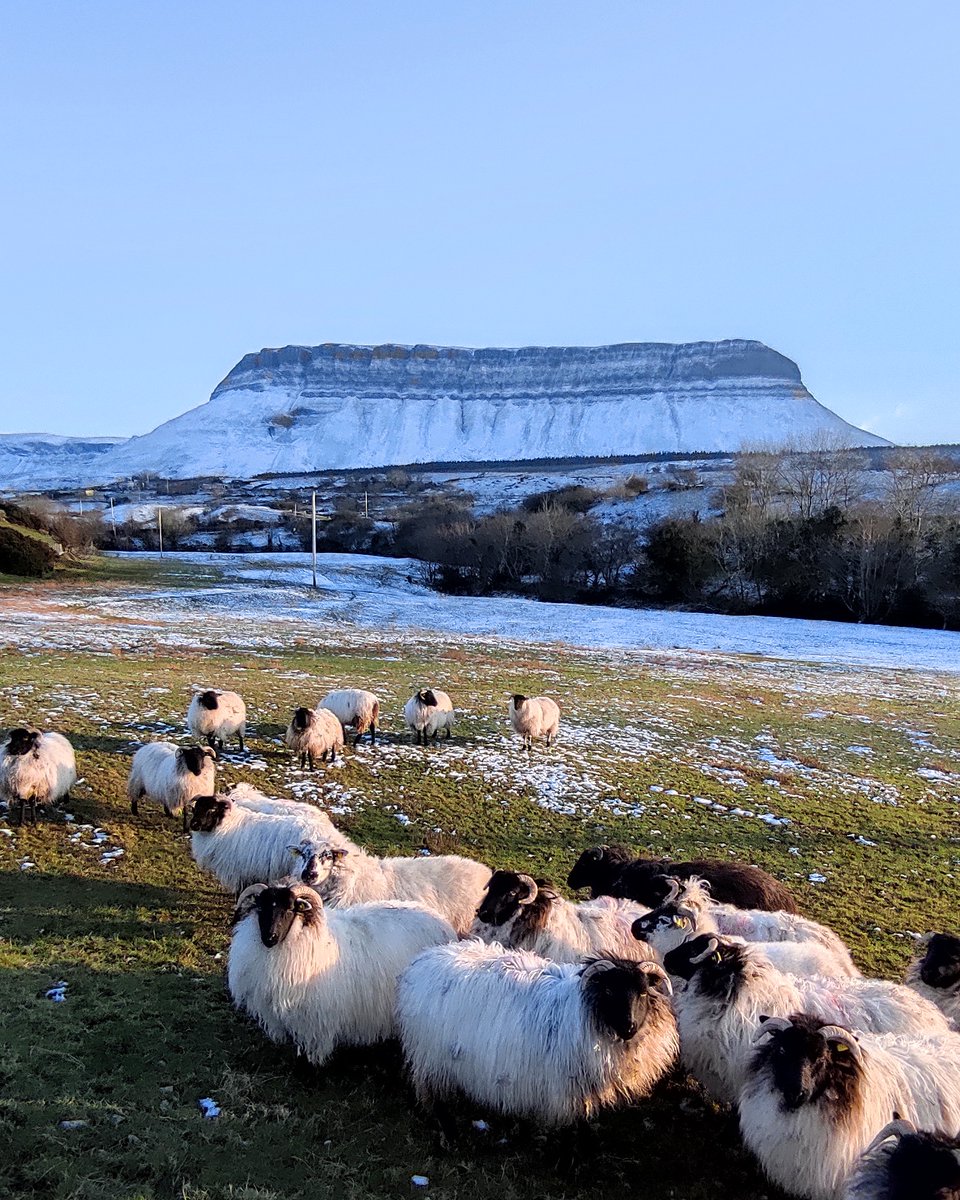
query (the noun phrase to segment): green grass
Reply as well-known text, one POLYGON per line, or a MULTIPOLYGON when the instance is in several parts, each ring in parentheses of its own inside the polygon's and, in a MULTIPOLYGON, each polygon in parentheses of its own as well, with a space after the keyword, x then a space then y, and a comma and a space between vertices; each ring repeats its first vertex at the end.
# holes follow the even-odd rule
MULTIPOLYGON (((176 824, 146 804, 135 821, 123 797, 129 752, 142 740, 181 732, 191 684, 208 681, 244 694, 254 727, 249 758, 228 757, 223 783, 246 779, 276 794, 305 796, 332 805, 351 836, 378 851, 453 850, 563 880, 581 847, 619 839, 657 854, 738 856, 767 866, 794 887, 806 912, 835 924, 864 970, 897 977, 914 945, 905 931, 955 926, 960 856, 957 762, 960 698, 952 679, 731 660, 648 658, 435 639, 389 646, 351 628, 270 652, 223 647, 209 655, 163 647, 119 653, 0 651, 0 728, 28 719, 71 736, 83 778, 68 806, 76 821, 102 826, 126 854, 111 865, 70 836, 74 828, 49 819, 0 841, 0 1195, 92 1200, 340 1197, 363 1200, 423 1193, 441 1200, 591 1197, 608 1190, 660 1200, 707 1200, 720 1184, 728 1197, 777 1197, 738 1145, 735 1120, 678 1075, 640 1107, 601 1117, 578 1174, 557 1166, 566 1143, 463 1105, 463 1143, 446 1151, 412 1104, 396 1047, 342 1051, 320 1071, 308 1070, 232 1011, 223 983, 231 904, 213 882, 196 872, 176 824), (388 737, 383 747, 348 750, 342 767, 307 776, 293 771, 276 739, 292 708, 344 683, 365 683, 381 695, 388 737), (443 682, 465 713, 452 744, 425 750, 395 741, 402 702, 420 679, 443 682), (556 694, 564 706, 564 737, 556 750, 525 756, 507 740, 503 718, 507 693, 517 689, 556 694), (787 827, 729 814, 732 807, 791 819, 787 827), (59 978, 69 982, 67 1003, 53 1005, 42 993, 59 978), (200 1117, 197 1099, 214 1096, 224 1111, 215 1122, 200 1117), (413 1173, 430 1177, 424 1193, 410 1186, 413 1173), (483 1115, 492 1128, 481 1134, 469 1122, 483 1115), (63 1119, 87 1122, 73 1132, 59 1128, 63 1119), (924 779, 917 768, 939 770, 946 778, 924 779), (806 879, 815 870, 828 878, 817 887, 806 879), (765 746, 782 765, 759 760, 765 746)), ((203 585, 178 565, 106 559, 76 571, 72 590, 203 585)))

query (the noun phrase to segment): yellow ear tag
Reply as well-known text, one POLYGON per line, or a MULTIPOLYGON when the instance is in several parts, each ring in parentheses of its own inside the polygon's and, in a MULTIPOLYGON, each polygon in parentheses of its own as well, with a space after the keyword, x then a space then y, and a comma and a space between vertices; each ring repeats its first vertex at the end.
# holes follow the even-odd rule
POLYGON ((836 1050, 840 1052, 848 1052, 849 1048, 848 1044, 841 1042, 836 1042, 835 1045, 836 1050))
POLYGON ((722 954, 718 951, 716 951, 713 956, 713 960, 718 964, 722 964, 722 954))
POLYGON ((674 916, 674 922, 675 926, 682 928, 687 927, 688 921, 685 917, 679 916, 674 916))

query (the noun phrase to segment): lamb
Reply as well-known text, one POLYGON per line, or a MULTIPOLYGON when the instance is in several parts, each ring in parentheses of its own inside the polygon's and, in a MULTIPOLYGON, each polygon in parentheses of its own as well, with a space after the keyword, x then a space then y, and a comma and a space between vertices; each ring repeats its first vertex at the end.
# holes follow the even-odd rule
POLYGON ((343 728, 335 713, 324 707, 313 710, 300 707, 294 713, 285 735, 285 742, 295 754, 299 754, 301 770, 309 763, 309 769, 313 771, 315 759, 335 761, 337 749, 344 746, 343 728))
POLYGON ((67 797, 77 778, 76 763, 73 748, 67 738, 57 732, 42 732, 34 728, 18 727, 11 730, 0 749, 0 796, 12 804, 19 802, 19 821, 22 826, 25 822, 25 810, 29 805, 31 822, 36 824, 36 805, 55 804, 67 797))
POLYGON ((526 950, 552 961, 570 963, 578 962, 584 954, 609 954, 628 959, 649 959, 653 955, 631 935, 631 923, 646 911, 634 903, 606 898, 577 905, 561 898, 548 882, 510 871, 496 870, 489 880, 469 934, 487 943, 497 943, 509 948, 526 950))
POLYGON ((350 842, 343 846, 331 845, 319 839, 310 854, 306 855, 300 880, 316 890, 330 906, 343 907, 366 902, 388 900, 406 900, 421 904, 441 914, 462 935, 469 929, 482 894, 491 876, 490 868, 471 859, 455 855, 376 858, 350 842))
POLYGON ((127 793, 133 815, 138 816, 139 800, 145 797, 161 803, 167 816, 172 817, 182 813, 184 831, 186 833, 190 802, 199 796, 210 794, 215 789, 216 753, 211 748, 196 746, 180 748, 171 742, 155 742, 140 747, 133 756, 127 784, 127 793))
POLYGON ((187 712, 187 723, 190 731, 198 740, 205 738, 208 745, 222 752, 226 738, 237 736, 240 752, 244 751, 244 737, 246 730, 246 705, 236 692, 207 689, 194 694, 187 712))
POLYGON ((734 1103, 744 1079, 751 1041, 765 1015, 786 1016, 793 1012, 807 1012, 821 1020, 845 1024, 877 1033, 897 1033, 914 1037, 948 1034, 949 1026, 937 1009, 903 986, 880 980, 860 978, 839 980, 815 976, 807 978, 793 977, 770 963, 764 952, 789 944, 749 945, 730 943, 709 935, 701 935, 665 954, 664 965, 669 973, 687 982, 677 990, 674 1001, 680 1031, 683 1063, 718 1099, 734 1103))
POLYGON ((345 731, 347 727, 353 727, 356 733, 354 744, 358 744, 363 734, 369 730, 371 744, 375 744, 380 706, 378 698, 371 692, 361 689, 351 688, 331 691, 321 701, 318 707, 332 711, 345 731))
POLYGON ((450 738, 455 715, 451 699, 445 691, 427 688, 417 691, 407 702, 404 707, 404 718, 409 728, 414 734, 416 742, 426 744, 429 737, 436 739, 441 731, 446 730, 446 739, 450 738))
POLYGON ((895 1119, 881 1130, 860 1157, 843 1190, 843 1200, 960 1200, 960 1140, 929 1132, 918 1132, 909 1120, 895 1119))
POLYGON ((275 881, 286 877, 290 871, 294 854, 301 853, 301 843, 320 841, 336 847, 353 845, 337 831, 326 814, 310 806, 302 805, 303 812, 294 814, 256 811, 225 796, 204 795, 196 800, 190 824, 192 854, 199 867, 213 874, 223 887, 237 894, 250 884, 275 881))
POLYGON ((677 1029, 667 996, 670 986, 658 964, 593 956, 578 964, 555 964, 534 954, 471 940, 423 952, 401 976, 397 994, 397 1019, 404 1053, 419 1101, 428 1106, 460 1093, 493 1110, 559 1126, 584 1120, 600 1109, 640 1099, 672 1067, 678 1053, 677 1029))
POLYGON ((954 1137, 960 1129, 960 1037, 952 1033, 922 1040, 858 1033, 801 1013, 787 1019, 771 1018, 760 1027, 739 1100, 740 1126, 744 1141, 760 1161, 768 1177, 792 1194, 811 1200, 838 1200, 857 1159, 895 1111, 918 1127, 954 1137))
POLYGON ((661 962, 664 954, 697 933, 718 933, 761 943, 786 942, 814 942, 826 948, 838 965, 837 974, 859 975, 846 946, 834 931, 821 924, 794 914, 742 909, 712 901, 706 882, 693 877, 682 885, 674 877, 669 880, 670 892, 662 905, 634 923, 634 935, 652 946, 661 962))
POLYGON ((510 697, 508 708, 509 718, 513 731, 521 736, 524 750, 530 750, 534 739, 544 738, 548 747, 556 738, 559 726, 560 712, 558 704, 549 697, 527 697, 521 694, 515 694, 510 697))
POLYGON ((370 1044, 392 1036, 395 1026, 394 1012, 397 978, 421 951, 455 940, 454 930, 440 916, 412 903, 394 902, 361 904, 351 908, 326 911, 320 896, 305 886, 274 887, 258 884, 243 891, 237 906, 228 964, 228 985, 234 1004, 257 1020, 269 1038, 276 1041, 291 1039, 312 1064, 322 1065, 338 1046, 370 1044))
POLYGON ((593 898, 603 894, 634 900, 651 908, 661 905, 669 890, 668 876, 683 880, 696 876, 708 883, 714 900, 740 908, 793 913, 798 913, 796 902, 789 891, 772 876, 758 867, 744 863, 705 859, 675 863, 664 859, 637 859, 628 848, 614 845, 596 847, 583 852, 568 876, 568 886, 575 890, 589 886, 593 898))
POLYGON ((960 1030, 960 937, 944 933, 934 933, 927 936, 925 954, 910 964, 907 972, 906 981, 908 985, 940 1008, 956 1029, 960 1030))

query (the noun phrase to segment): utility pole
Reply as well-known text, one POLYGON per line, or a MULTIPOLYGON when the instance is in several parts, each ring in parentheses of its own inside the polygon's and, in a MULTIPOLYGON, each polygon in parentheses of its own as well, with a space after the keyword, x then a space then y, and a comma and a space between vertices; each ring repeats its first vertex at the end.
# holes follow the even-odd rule
POLYGON ((364 512, 365 518, 369 518, 368 505, 368 494, 366 490, 364 493, 364 512))
POLYGON ((313 588, 317 590, 317 525, 316 502, 316 491, 312 491, 312 574, 313 578, 312 583, 313 588))
POLYGON ((117 537, 116 521, 114 507, 114 500, 112 496, 110 498, 110 504, 111 520, 113 531, 114 542, 116 545, 117 537))
POLYGON ((158 507, 157 511, 159 542, 159 549, 160 557, 163 558, 163 537, 162 514, 162 508, 158 507))

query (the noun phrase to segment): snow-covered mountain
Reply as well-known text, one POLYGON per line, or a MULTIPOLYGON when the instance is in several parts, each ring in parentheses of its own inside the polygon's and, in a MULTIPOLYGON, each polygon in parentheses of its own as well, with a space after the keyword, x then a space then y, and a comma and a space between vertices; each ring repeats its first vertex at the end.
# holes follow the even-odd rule
POLYGON ((102 482, 149 470, 174 479, 217 474, 240 479, 262 474, 435 462, 471 462, 621 455, 653 452, 730 451, 747 443, 799 441, 826 434, 833 442, 861 446, 884 444, 882 440, 845 422, 810 396, 795 363, 757 341, 732 340, 679 345, 634 343, 597 347, 466 349, 417 345, 283 347, 245 356, 202 405, 98 457, 92 468, 102 482))
POLYGON ((0 490, 9 487, 37 488, 76 487, 102 477, 100 462, 113 449, 127 441, 122 438, 98 437, 79 438, 42 433, 24 433, 20 434, 0 434, 0 490))

